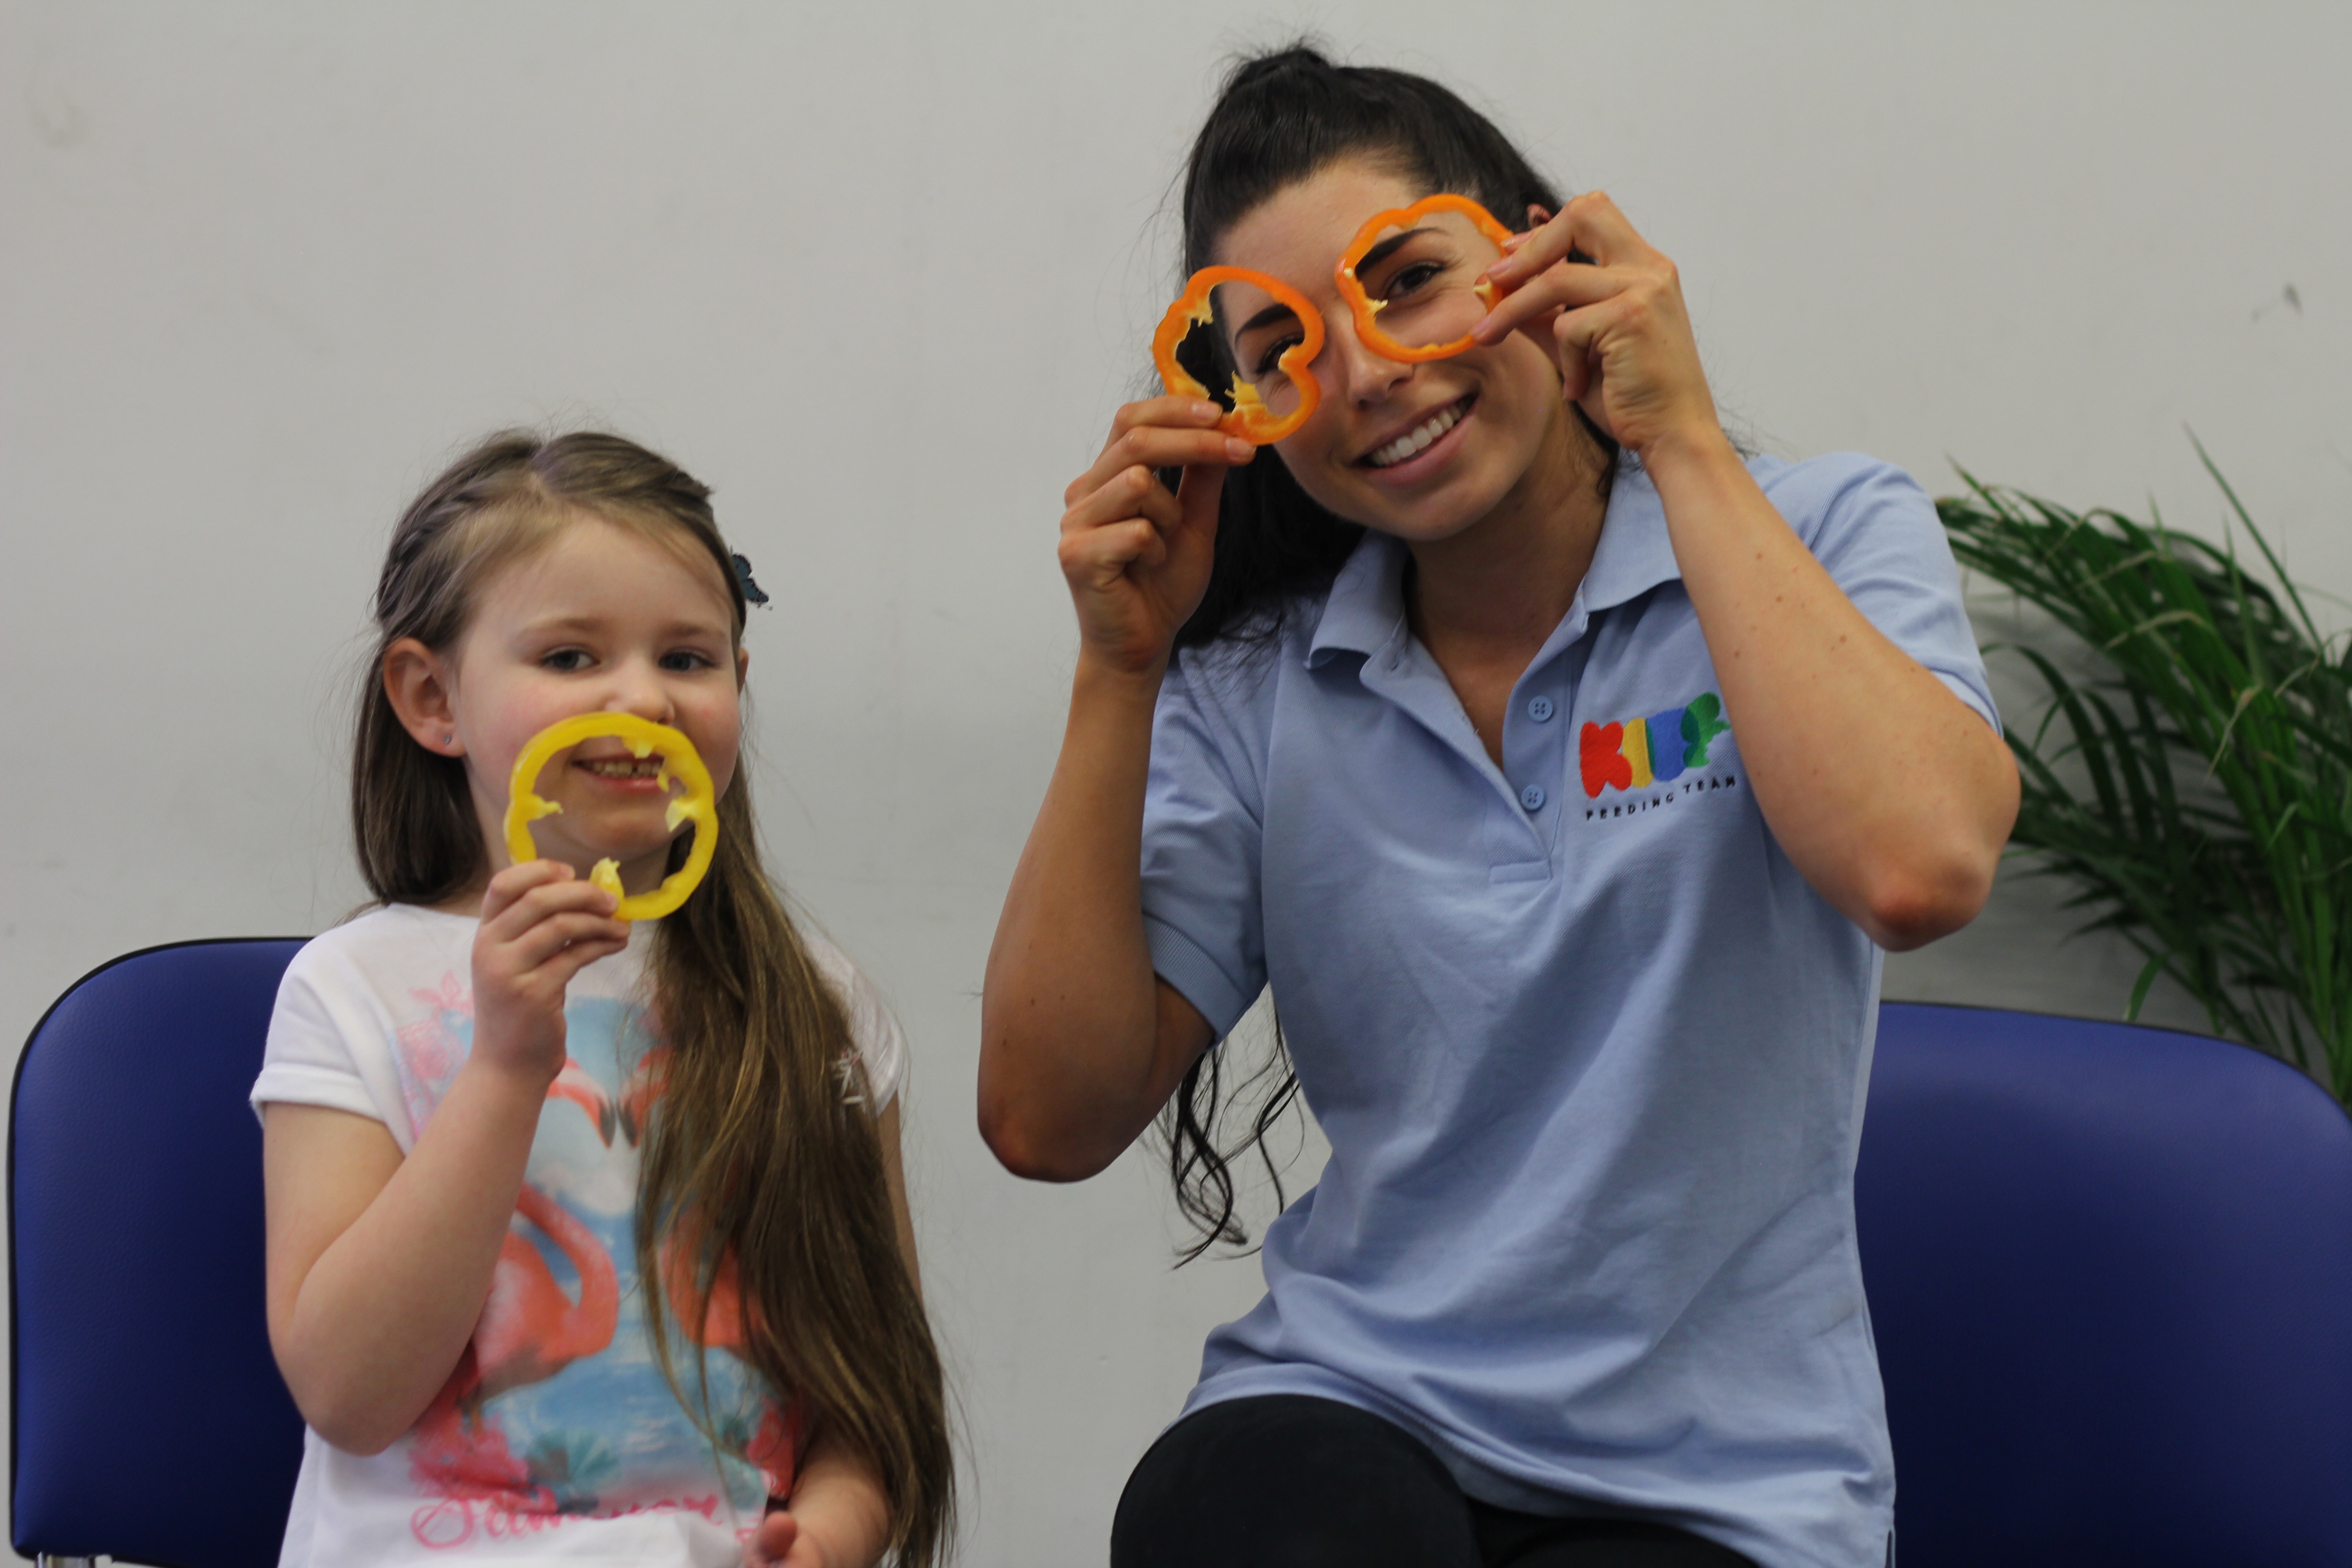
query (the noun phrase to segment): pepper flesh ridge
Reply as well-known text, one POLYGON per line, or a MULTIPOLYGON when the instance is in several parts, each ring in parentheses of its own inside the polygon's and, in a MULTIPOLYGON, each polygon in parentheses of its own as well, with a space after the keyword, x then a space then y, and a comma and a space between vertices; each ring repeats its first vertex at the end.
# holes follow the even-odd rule
POLYGON ((1326 331, 1320 312, 1297 290, 1265 273, 1235 267, 1215 266, 1195 271, 1164 315, 1151 342, 1154 361, 1169 393, 1207 399, 1210 390, 1178 362, 1175 351, 1194 325, 1213 324, 1212 292, 1222 282, 1246 282, 1265 291, 1297 315, 1302 330, 1301 341, 1280 354, 1276 365, 1298 385, 1300 405, 1286 416, 1276 416, 1264 403, 1255 385, 1236 374, 1228 389, 1235 405, 1213 427, 1262 447, 1282 439, 1300 426, 1318 405, 1322 390, 1307 367, 1323 347, 1326 331))
MULTIPOLYGON (((1458 354, 1475 345, 1470 334, 1447 343, 1411 347, 1399 343, 1378 327, 1377 314, 1386 302, 1370 300, 1356 273, 1357 266, 1386 230, 1409 227, 1415 219, 1431 212, 1452 211, 1468 217, 1483 235, 1503 247, 1515 235, 1474 199, 1452 193, 1439 193, 1403 207, 1376 214, 1360 227, 1334 268, 1338 293, 1349 304, 1360 340, 1381 356, 1403 363, 1423 363, 1458 354)), ((1492 281, 1482 278, 1472 291, 1491 310, 1500 297, 1492 281)))
POLYGON ((688 739, 679 731, 632 715, 620 713, 588 713, 558 721, 532 738, 517 760, 509 782, 509 804, 504 823, 509 852, 517 864, 539 858, 529 826, 533 821, 562 812, 562 804, 542 798, 534 792, 539 774, 557 752, 593 738, 611 736, 621 740, 636 758, 661 753, 656 779, 666 790, 673 773, 688 792, 668 801, 664 818, 670 832, 690 820, 696 827, 686 864, 650 892, 632 897, 624 894, 614 859, 597 861, 587 879, 620 900, 614 917, 625 921, 659 918, 680 906, 706 874, 714 852, 718 829, 715 791, 710 776, 688 739))

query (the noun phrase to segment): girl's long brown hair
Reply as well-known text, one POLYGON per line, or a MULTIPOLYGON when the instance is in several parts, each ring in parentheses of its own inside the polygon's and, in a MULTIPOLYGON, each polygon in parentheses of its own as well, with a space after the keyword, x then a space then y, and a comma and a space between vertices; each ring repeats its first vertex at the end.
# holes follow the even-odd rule
MULTIPOLYGON (((698 1342, 694 1397, 688 1397, 672 1353, 673 1318, 698 1330, 723 1259, 734 1258, 744 1310, 745 1355, 781 1398, 799 1398, 813 1425, 868 1464, 885 1487, 898 1563, 915 1568, 940 1561, 952 1531, 952 1468, 940 1359, 898 1238, 862 1067, 840 1002, 821 974, 760 862, 748 782, 740 769, 719 803, 718 847, 707 877, 680 909, 657 925, 648 973, 666 1069, 644 1136, 635 1258, 656 1361, 708 1434, 712 1431, 698 1342), (672 1298, 686 1280, 664 1263, 666 1247, 691 1262, 693 1300, 672 1298)), ((740 638, 746 602, 701 483, 657 455, 614 435, 505 433, 488 438, 430 484, 397 524, 373 602, 380 636, 362 697, 353 773, 353 823, 363 875, 385 902, 442 903, 479 882, 488 863, 460 761, 427 752, 403 730, 382 685, 382 657, 395 640, 413 637, 438 653, 452 650, 486 580, 583 516, 637 529, 691 557, 706 552, 728 587, 740 638)))

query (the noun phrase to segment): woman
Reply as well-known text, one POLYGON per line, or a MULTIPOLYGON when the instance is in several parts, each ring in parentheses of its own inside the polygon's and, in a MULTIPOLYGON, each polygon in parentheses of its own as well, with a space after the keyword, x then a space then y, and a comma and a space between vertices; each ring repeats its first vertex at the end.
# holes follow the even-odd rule
MULTIPOLYGON (((979 1106, 983 1134, 1016 1173, 1076 1181, 1107 1166, 1182 1087, 1187 1127, 1210 1049, 1269 984, 1301 1084, 1333 1151, 1320 1184, 1265 1234, 1266 1298, 1211 1338, 1194 1394, 1130 1479, 1114 1531, 1114 1564, 1877 1564, 1891 1555, 1892 1465, 1853 1239, 1851 1184, 1883 949, 1913 948, 1965 924, 1983 902, 2017 794, 1934 510, 1908 477, 1864 458, 1743 459, 1717 422, 1672 266, 1597 192, 1563 204, 1488 122, 1436 83, 1290 49, 1243 64, 1193 146, 1182 195, 1186 264, 1253 268, 1301 292, 1327 323, 1319 406, 1266 458, 1216 430, 1217 406, 1168 395, 1123 407, 1100 459, 1068 489, 1060 548, 1082 638, 1064 750, 1002 915, 987 980, 979 1106), (1437 191, 1468 195, 1520 232, 1507 247, 1442 234, 1455 251, 1364 283, 1399 305, 1466 266, 1502 293, 1465 353, 1412 363, 1379 351, 1349 321, 1333 269, 1365 220, 1437 191)), ((1229 282, 1218 299, 1219 355, 1271 386, 1299 325, 1270 293, 1229 282)))

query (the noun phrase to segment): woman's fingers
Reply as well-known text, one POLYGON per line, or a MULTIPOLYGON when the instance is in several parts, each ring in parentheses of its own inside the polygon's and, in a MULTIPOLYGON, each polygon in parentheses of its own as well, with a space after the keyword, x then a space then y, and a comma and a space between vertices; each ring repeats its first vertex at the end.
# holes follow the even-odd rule
POLYGON ((1231 468, 1223 466, 1188 467, 1181 475, 1176 499, 1181 523, 1200 531, 1203 537, 1213 542, 1216 530, 1223 486, 1231 468))
POLYGON ((1576 310, 1605 300, 1638 284, 1645 275, 1629 269, 1579 263, 1564 263, 1549 268, 1503 298, 1470 333, 1475 341, 1489 344, 1502 341, 1508 334, 1565 310, 1576 310))
POLYGON ((1605 194, 1594 190, 1570 200, 1560 212, 1515 244, 1485 274, 1506 296, 1472 333, 1478 342, 1491 343, 1558 310, 1580 309, 1613 296, 1644 281, 1673 278, 1672 263, 1648 245, 1605 194))
POLYGON ((1657 256, 1604 192, 1591 191, 1571 199, 1558 214, 1505 247, 1506 256, 1487 269, 1486 276, 1503 289, 1514 289, 1550 267, 1580 255, 1597 266, 1643 265, 1657 256))
POLYGON ((1145 520, 1130 519, 1066 534, 1058 549, 1060 563, 1066 576, 1097 589, 1107 588, 1135 565, 1154 566, 1166 560, 1166 542, 1157 527, 1145 520))
POLYGON ((1073 506, 1129 466, 1154 468, 1248 462, 1255 454, 1252 444, 1214 429, 1226 412, 1213 402, 1169 396, 1123 405, 1114 419, 1110 435, 1096 462, 1065 489, 1065 505, 1073 506))
POLYGON ((1181 518, 1178 500, 1149 468, 1139 466, 1126 468, 1109 477, 1101 486, 1074 503, 1063 517, 1063 532, 1078 531, 1140 516, 1165 529, 1177 526, 1181 518))
POLYGON ((1661 259, 1605 192, 1594 190, 1572 199, 1562 210, 1561 216, 1567 220, 1574 245, 1601 266, 1627 265, 1639 266, 1661 259))
POLYGON ((1213 426, 1223 416, 1225 410, 1213 400, 1175 394, 1165 394, 1122 405, 1115 412, 1107 447, 1135 426, 1154 426, 1176 428, 1213 426))
POLYGON ((1065 506, 1076 504, 1080 498, 1096 490, 1130 467, 1153 469, 1202 466, 1232 466, 1249 462, 1256 450, 1249 442, 1210 429, 1173 430, 1162 427, 1140 426, 1115 438, 1086 472, 1071 482, 1065 491, 1065 506))

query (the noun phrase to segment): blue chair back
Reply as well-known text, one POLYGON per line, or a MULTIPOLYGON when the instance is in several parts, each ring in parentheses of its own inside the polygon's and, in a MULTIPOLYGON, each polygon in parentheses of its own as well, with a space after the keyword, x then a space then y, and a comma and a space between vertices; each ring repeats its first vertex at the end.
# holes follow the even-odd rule
POLYGON ((246 1098, 257 1073, 277 986, 299 939, 184 943, 132 953, 88 975, 55 1005, 29 1037, 17 1070, 9 1130, 13 1544, 24 1555, 112 1556, 172 1568, 269 1568, 276 1561, 301 1452, 303 1426, 274 1364, 266 1333, 260 1136, 246 1098))
POLYGON ((2352 1563, 2352 1121, 2314 1081, 2274 1059, 2201 1035, 1972 1008, 1891 1004, 1883 1008, 1856 1184, 1860 1248, 1888 1403, 1897 1476, 1896 1525, 1901 1568, 2342 1568, 2352 1563))

